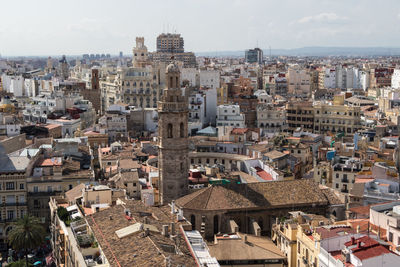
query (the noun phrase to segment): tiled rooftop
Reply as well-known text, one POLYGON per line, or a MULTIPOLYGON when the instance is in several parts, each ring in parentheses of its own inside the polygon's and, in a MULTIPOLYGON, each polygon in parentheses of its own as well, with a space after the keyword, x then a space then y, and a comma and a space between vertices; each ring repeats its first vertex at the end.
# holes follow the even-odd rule
POLYGON ((324 205, 341 203, 334 194, 330 194, 328 190, 322 190, 314 181, 303 179, 304 180, 281 181, 274 181, 266 183, 235 184, 210 186, 183 197, 177 200, 176 204, 184 208, 209 210, 230 209, 255 208, 261 207, 266 208, 272 208, 290 205, 306 205, 315 204, 324 205))
POLYGON ((147 207, 140 201, 128 200, 124 200, 126 204, 124 209, 123 205, 117 205, 93 214, 87 218, 87 219, 111 266, 127 266, 164 266, 167 257, 169 257, 173 266, 181 265, 188 266, 196 266, 195 261, 190 252, 180 232, 179 223, 175 222, 175 231, 177 235, 177 241, 178 253, 168 252, 168 248, 175 247, 175 243, 170 237, 165 237, 159 233, 150 232, 148 236, 143 236, 144 232, 137 234, 133 234, 123 238, 119 239, 115 232, 136 222, 144 222, 146 218, 148 224, 155 226, 159 232, 162 232, 162 225, 169 225, 177 219, 170 212, 169 207, 147 207), (131 212, 132 220, 128 220, 125 215, 125 207, 131 212))

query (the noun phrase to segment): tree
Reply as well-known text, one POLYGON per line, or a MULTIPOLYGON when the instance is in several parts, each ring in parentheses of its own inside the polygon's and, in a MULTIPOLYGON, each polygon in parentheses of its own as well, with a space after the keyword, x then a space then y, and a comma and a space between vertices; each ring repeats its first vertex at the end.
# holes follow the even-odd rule
POLYGON ((37 218, 29 215, 25 215, 25 216, 17 221, 13 228, 9 233, 9 244, 16 250, 23 250, 25 253, 25 262, 27 267, 28 267, 28 254, 29 250, 34 249, 41 245, 43 243, 45 235, 45 231, 37 218))
MULTIPOLYGON (((24 267, 28 266, 26 264, 26 260, 18 260, 20 261, 13 262, 7 265, 9 267, 24 267)), ((29 263, 28 262, 29 266, 33 266, 33 265, 29 263)))

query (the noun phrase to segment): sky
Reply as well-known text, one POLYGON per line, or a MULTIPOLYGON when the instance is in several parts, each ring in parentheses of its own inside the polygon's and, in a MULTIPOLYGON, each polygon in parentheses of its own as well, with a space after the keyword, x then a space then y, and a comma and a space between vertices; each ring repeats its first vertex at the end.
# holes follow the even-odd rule
POLYGON ((400 0, 394 0, 218 0, 58 0, 0 0, 0 55, 8 56, 80 55, 86 53, 104 53, 117 54, 121 51, 130 55, 137 35, 145 37, 145 45, 153 52, 157 35, 163 32, 179 32, 184 38, 186 51, 201 52, 236 51, 256 47, 278 49, 287 49, 313 46, 372 47, 400 47, 400 0))

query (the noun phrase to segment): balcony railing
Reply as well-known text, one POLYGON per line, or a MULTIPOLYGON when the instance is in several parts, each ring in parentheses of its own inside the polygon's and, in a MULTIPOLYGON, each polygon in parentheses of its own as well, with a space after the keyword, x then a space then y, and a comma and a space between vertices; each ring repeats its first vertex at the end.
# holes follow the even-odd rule
POLYGON ((7 206, 22 206, 26 205, 26 204, 25 200, 24 202, 6 202, 2 203, 2 205, 7 206))
POLYGON ((56 195, 62 193, 62 191, 60 190, 54 190, 52 191, 44 191, 32 192, 28 192, 28 195, 31 196, 51 196, 56 195))

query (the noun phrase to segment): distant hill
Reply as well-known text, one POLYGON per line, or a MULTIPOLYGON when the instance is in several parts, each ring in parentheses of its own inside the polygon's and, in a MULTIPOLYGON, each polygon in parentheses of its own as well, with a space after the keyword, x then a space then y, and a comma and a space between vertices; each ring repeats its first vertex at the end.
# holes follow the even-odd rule
MULTIPOLYGON (((352 57, 357 56, 400 56, 400 48, 388 47, 301 47, 303 48, 287 49, 271 49, 271 54, 274 56, 348 56, 352 57)), ((244 57, 245 51, 220 51, 216 52, 202 52, 196 53, 196 56, 201 56, 236 57, 244 57)), ((265 57, 266 55, 267 57, 270 53, 269 49, 263 49, 265 57)))

